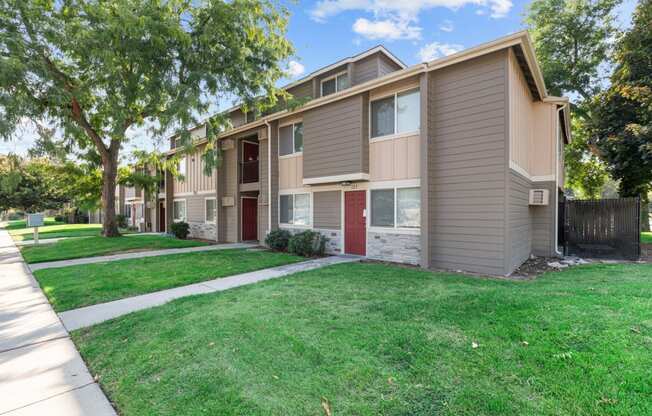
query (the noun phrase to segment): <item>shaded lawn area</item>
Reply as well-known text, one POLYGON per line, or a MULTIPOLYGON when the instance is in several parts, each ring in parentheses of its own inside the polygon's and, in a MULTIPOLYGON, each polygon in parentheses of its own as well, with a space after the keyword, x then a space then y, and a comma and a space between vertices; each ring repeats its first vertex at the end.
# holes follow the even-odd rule
POLYGON ((34 274, 54 308, 58 312, 127 297, 190 284, 222 277, 303 261, 304 258, 284 253, 266 251, 230 250, 224 250, 181 254, 76 266, 53 269, 36 270, 34 274))
POLYGON ((208 245, 205 241, 181 240, 166 236, 133 234, 114 238, 96 237, 91 237, 67 240, 60 240, 55 243, 39 246, 24 246, 20 248, 22 255, 27 263, 33 263, 80 258, 114 254, 122 252, 145 251, 172 248, 191 247, 208 245))
MULTIPOLYGON (((27 223, 26 219, 20 220, 9 221, 5 227, 2 227, 7 230, 15 230, 24 229, 27 227, 27 223)), ((63 222, 54 220, 54 217, 45 217, 44 220, 44 226, 59 225, 64 224, 63 222)))
POLYGON ((641 235, 641 242, 647 244, 652 244, 652 232, 642 232, 641 235))
MULTIPOLYGON (((52 225, 41 227, 39 227, 39 238, 42 239, 65 237, 98 236, 101 234, 102 228, 102 224, 61 224, 59 225, 52 225)), ((23 228, 9 231, 10 234, 15 241, 33 240, 33 228, 23 228)))
POLYGON ((72 333, 75 343, 121 415, 325 415, 321 403, 328 403, 333 415, 581 415, 652 414, 652 264, 588 265, 546 275, 534 281, 490 280, 374 264, 350 264, 334 266, 218 293, 183 299, 72 333))

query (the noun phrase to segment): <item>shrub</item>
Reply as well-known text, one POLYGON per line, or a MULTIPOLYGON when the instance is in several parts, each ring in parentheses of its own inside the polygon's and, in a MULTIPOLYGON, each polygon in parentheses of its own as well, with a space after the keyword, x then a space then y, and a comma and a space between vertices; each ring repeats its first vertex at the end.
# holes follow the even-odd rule
POLYGON ((61 222, 61 223, 65 222, 66 218, 65 216, 61 215, 56 215, 55 214, 54 219, 57 222, 61 222))
POLYGON ((186 239, 189 234, 189 224, 185 222, 175 222, 170 226, 171 232, 176 238, 181 239, 186 239))
POLYGON ((119 228, 127 228, 128 226, 127 217, 121 214, 117 214, 119 215, 116 215, 116 222, 119 228))
POLYGON ((291 236, 291 233, 287 230, 280 229, 272 231, 266 236, 265 241, 266 245, 272 249, 278 251, 287 251, 288 247, 288 243, 291 236))
POLYGON ((294 254, 306 257, 323 256, 325 252, 325 249, 328 238, 319 233, 314 231, 307 230, 300 233, 298 233, 290 237, 288 244, 288 251, 294 254))

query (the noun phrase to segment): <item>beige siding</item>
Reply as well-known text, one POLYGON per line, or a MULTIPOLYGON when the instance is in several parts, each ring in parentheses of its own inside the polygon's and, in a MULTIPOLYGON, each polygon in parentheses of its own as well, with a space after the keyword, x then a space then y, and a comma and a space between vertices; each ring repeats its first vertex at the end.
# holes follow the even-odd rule
POLYGON ((205 175, 204 170, 205 163, 202 159, 203 148, 189 155, 182 156, 186 161, 186 172, 179 172, 185 177, 181 178, 175 178, 174 183, 174 190, 175 194, 183 193, 211 191, 215 190, 216 173, 213 170, 213 174, 209 176, 205 175))
POLYGON ((377 141, 369 144, 370 158, 370 180, 375 181, 383 181, 409 179, 415 179, 420 177, 420 136, 412 136, 386 140, 377 141))
POLYGON ((237 157, 237 145, 230 149, 223 151, 223 165, 220 170, 220 188, 221 186, 220 198, 225 197, 232 198, 234 202, 232 206, 222 206, 221 199, 219 203, 220 209, 218 213, 218 232, 220 237, 223 241, 232 242, 237 241, 238 235, 238 213, 239 201, 237 177, 238 168, 237 157))
POLYGON ((280 190, 299 188, 303 187, 303 155, 294 155, 280 158, 279 161, 279 188, 280 190))
POLYGON ((430 75, 428 132, 430 143, 428 154, 428 163, 430 258, 432 267, 496 274, 505 274, 507 269, 505 261, 506 249, 505 229, 507 152, 506 54, 499 52, 435 71, 430 75))
POLYGON ((323 229, 335 229, 339 230, 341 226, 341 191, 325 191, 323 192, 313 192, 313 224, 314 228, 323 229))
POLYGON ((191 196, 181 197, 178 199, 185 199, 186 201, 187 222, 205 222, 205 212, 204 201, 206 197, 213 196, 211 195, 193 195, 191 196))
POLYGON ((398 91, 402 91, 420 87, 419 86, 419 79, 417 75, 416 77, 412 77, 401 80, 394 83, 390 84, 371 90, 369 99, 372 100, 379 98, 385 97, 398 91))
POLYGON ((535 206, 531 207, 532 219, 532 253, 539 256, 554 256, 556 245, 556 222, 557 190, 554 180, 551 182, 535 182, 532 187, 538 188, 549 189, 550 199, 549 205, 545 206, 535 206))
POLYGON ((258 198, 258 235, 259 241, 263 241, 267 233, 269 217, 268 208, 269 210, 269 184, 268 180, 269 176, 268 153, 268 146, 269 142, 266 131, 259 139, 259 173, 260 192, 258 198))
MULTIPOLYGON (((278 146, 278 121, 273 121, 271 124, 271 135, 270 139, 271 141, 270 146, 271 154, 269 159, 271 166, 271 176, 270 180, 271 190, 271 198, 269 202, 269 206, 271 218, 270 229, 274 230, 278 228, 278 202, 279 180, 279 169, 278 146)), ((305 130, 304 135, 305 137, 305 130)))
POLYGON ((393 61, 382 54, 379 55, 379 78, 390 73, 401 69, 401 67, 393 61))
POLYGON ((303 117, 304 129, 304 178, 316 178, 356 173, 368 173, 368 142, 367 121, 366 123, 367 100, 365 95, 360 94, 306 112, 303 117))

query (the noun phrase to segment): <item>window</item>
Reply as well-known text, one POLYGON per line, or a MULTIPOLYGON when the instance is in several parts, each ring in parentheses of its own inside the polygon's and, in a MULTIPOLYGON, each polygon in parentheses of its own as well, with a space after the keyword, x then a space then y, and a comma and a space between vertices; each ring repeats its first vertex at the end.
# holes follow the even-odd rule
POLYGON ((403 188, 371 190, 371 225, 377 227, 406 228, 420 228, 420 188, 403 188))
POLYGON ((214 198, 206 198, 205 201, 205 222, 210 223, 215 223, 216 221, 217 212, 216 205, 216 199, 214 198))
POLYGON ((135 204, 135 218, 137 219, 141 219, 143 216, 143 204, 135 204))
POLYGON ((370 104, 371 120, 371 138, 380 137, 395 134, 414 132, 418 131, 420 127, 420 98, 419 89, 394 94, 391 96, 372 101, 370 104))
POLYGON ((126 204, 125 207, 125 217, 127 218, 131 218, 132 215, 131 214, 132 205, 130 204, 126 204))
POLYGON ((175 222, 186 221, 186 201, 184 200, 176 200, 174 201, 173 202, 173 219, 175 222))
POLYGON ((280 213, 279 220, 281 224, 288 224, 306 226, 310 225, 311 221, 311 202, 310 193, 303 194, 281 195, 280 198, 280 213))
POLYGON ((350 85, 347 72, 344 72, 325 79, 321 81, 321 96, 326 96, 343 90, 349 87, 350 85))
POLYGON ((285 156, 303 152, 303 123, 296 123, 279 128, 279 156, 285 156))

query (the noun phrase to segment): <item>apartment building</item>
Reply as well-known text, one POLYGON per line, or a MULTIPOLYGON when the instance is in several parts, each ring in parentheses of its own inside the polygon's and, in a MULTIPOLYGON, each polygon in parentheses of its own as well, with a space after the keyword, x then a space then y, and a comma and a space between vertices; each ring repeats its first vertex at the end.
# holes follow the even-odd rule
MULTIPOLYGON (((256 118, 237 107, 227 110, 234 128, 218 137, 224 161, 210 177, 204 174, 201 156, 205 142, 205 125, 192 130, 196 151, 183 157, 179 168, 185 179, 174 179, 167 173, 164 194, 158 196, 155 207, 159 220, 152 223, 153 231, 165 231, 173 221, 188 221, 192 236, 225 242, 260 241, 273 229, 315 230, 329 237, 328 251, 438 268, 507 276, 531 255, 557 256, 557 202, 563 186, 563 146, 570 140, 568 99, 548 95, 527 32, 521 32, 434 61, 407 67, 382 45, 319 70, 285 87, 294 97, 310 99, 302 107, 256 118)), ((172 138, 170 154, 177 152, 172 138)))

